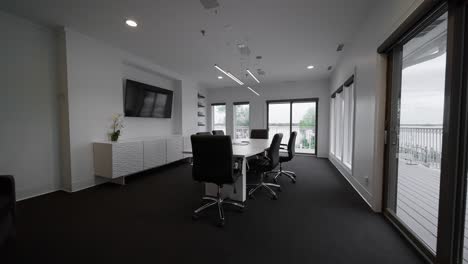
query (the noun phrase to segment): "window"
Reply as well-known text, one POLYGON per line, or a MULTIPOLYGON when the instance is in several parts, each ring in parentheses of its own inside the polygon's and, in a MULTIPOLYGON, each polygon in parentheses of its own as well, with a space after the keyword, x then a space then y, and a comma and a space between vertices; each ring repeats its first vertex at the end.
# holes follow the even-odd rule
POLYGON ((296 144, 295 145, 297 153, 312 154, 316 154, 317 114, 318 99, 297 99, 295 100, 288 100, 268 101, 267 104, 268 123, 269 137, 272 138, 277 133, 282 133, 283 135, 282 143, 287 144, 289 140, 290 134, 293 130, 297 132, 296 144))
POLYGON ((220 130, 224 131, 225 134, 226 132, 226 105, 224 104, 212 104, 212 129, 215 130, 220 130))
POLYGON ((247 103, 234 103, 233 109, 234 111, 234 131, 233 136, 234 134, 234 140, 238 140, 247 139, 249 138, 250 125, 249 127, 250 121, 249 123, 250 118, 249 117, 250 114, 249 107, 250 109, 248 101, 247 103))
POLYGON ((330 137, 330 153, 339 161, 351 170, 352 164, 354 118, 354 76, 353 76, 347 80, 344 85, 337 90, 332 96, 331 101, 331 114, 330 137))
POLYGON ((352 159, 353 139, 353 135, 354 113, 354 101, 353 97, 354 91, 354 84, 351 84, 348 88, 344 90, 344 135, 343 158, 343 163, 349 168, 351 168, 352 159))
POLYGON ((335 114, 334 116, 335 108, 335 98, 333 98, 331 99, 330 110, 330 117, 331 115, 330 122, 330 150, 331 154, 335 155, 335 114))

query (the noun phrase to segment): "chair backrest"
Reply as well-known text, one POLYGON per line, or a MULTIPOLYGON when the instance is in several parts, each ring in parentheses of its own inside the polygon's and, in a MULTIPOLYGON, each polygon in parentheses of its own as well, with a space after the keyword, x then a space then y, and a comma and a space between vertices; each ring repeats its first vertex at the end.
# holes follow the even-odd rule
POLYGON ((295 154, 295 149, 297 133, 298 132, 294 131, 290 134, 290 137, 288 143, 287 149, 289 158, 293 158, 295 154))
POLYGON ((214 183, 220 186, 224 184, 230 184, 234 183, 233 172, 233 154, 231 137, 229 136, 192 135, 191 138, 193 158, 192 176, 195 181, 214 183))
POLYGON ((197 135, 212 135, 211 132, 199 132, 197 133, 195 134, 197 135))
POLYGON ((266 129, 252 129, 250 134, 250 138, 255 139, 268 139, 268 130, 266 129))
POLYGON ((277 166, 279 162, 279 158, 280 154, 279 154, 281 143, 281 139, 282 141, 283 134, 279 133, 277 134, 275 134, 269 148, 267 152, 267 156, 270 161, 270 166, 271 164, 272 169, 276 167, 277 166))
POLYGON ((214 135, 225 135, 223 130, 213 130, 212 133, 214 135))

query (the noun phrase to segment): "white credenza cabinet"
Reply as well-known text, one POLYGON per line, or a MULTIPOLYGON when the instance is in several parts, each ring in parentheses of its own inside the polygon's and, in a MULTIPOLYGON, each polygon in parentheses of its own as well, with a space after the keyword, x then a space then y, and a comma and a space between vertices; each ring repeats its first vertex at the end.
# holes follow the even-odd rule
POLYGON ((167 138, 167 163, 170 163, 179 160, 183 159, 183 138, 181 137, 174 137, 170 138, 167 138))
POLYGON ((96 176, 104 177, 114 179, 130 175, 145 170, 157 167, 180 160, 184 158, 183 151, 183 136, 170 136, 166 137, 135 139, 129 139, 116 142, 111 142, 105 141, 93 143, 94 167, 94 172, 96 176))
POLYGON ((164 165, 167 161, 166 157, 167 157, 166 139, 156 139, 154 140, 147 140, 143 141, 143 169, 148 169, 164 165))

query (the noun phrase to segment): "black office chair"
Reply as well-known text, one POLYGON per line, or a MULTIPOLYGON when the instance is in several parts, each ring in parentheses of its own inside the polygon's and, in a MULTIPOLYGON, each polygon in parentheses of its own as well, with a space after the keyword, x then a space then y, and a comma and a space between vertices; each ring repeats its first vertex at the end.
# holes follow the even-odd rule
POLYGON ((197 135, 212 135, 211 132, 199 132, 197 133, 195 134, 197 135))
POLYGON ((273 170, 278 166, 279 160, 279 154, 280 146, 283 134, 279 133, 280 134, 275 134, 265 157, 260 158, 249 161, 251 170, 255 171, 260 174, 260 182, 257 184, 253 184, 254 187, 248 192, 249 198, 253 198, 253 193, 261 187, 262 187, 269 191, 272 195, 272 199, 276 200, 278 198, 276 193, 271 187, 278 188, 278 191, 282 191, 280 185, 271 183, 268 183, 264 181, 265 176, 267 172, 271 172, 273 170))
POLYGON ((14 251, 14 245, 16 237, 15 218, 15 206, 16 202, 15 193, 15 184, 13 176, 4 176, 0 175, 0 253, 1 259, 7 263, 13 263, 14 251))
POLYGON ((267 129, 252 129, 250 134, 250 138, 253 139, 267 139, 269 138, 268 131, 267 129))
POLYGON ((297 131, 293 131, 290 136, 288 143, 289 144, 281 144, 281 149, 286 149, 282 146, 287 146, 287 151, 287 155, 282 155, 282 153, 280 153, 279 162, 279 170, 270 172, 273 173, 277 173, 274 177, 274 182, 277 183, 277 178, 282 175, 285 175, 289 177, 293 183, 296 183, 296 176, 294 172, 290 171, 283 170, 282 165, 282 163, 291 161, 295 155, 295 144, 297 135, 297 131))
POLYGON ((224 136, 225 135, 223 130, 213 130, 212 133, 214 135, 219 135, 224 136))
POLYGON ((192 173, 193 179, 199 182, 212 183, 218 185, 217 197, 205 196, 201 199, 210 201, 194 211, 193 218, 197 219, 200 212, 212 206, 217 205, 219 214, 219 225, 223 227, 225 219, 224 216, 223 204, 228 204, 236 206, 242 210, 244 206, 243 204, 221 197, 221 190, 224 184, 233 185, 242 174, 242 160, 240 165, 234 166, 236 162, 233 157, 232 143, 230 136, 223 136, 191 135, 193 158, 193 162, 192 173))

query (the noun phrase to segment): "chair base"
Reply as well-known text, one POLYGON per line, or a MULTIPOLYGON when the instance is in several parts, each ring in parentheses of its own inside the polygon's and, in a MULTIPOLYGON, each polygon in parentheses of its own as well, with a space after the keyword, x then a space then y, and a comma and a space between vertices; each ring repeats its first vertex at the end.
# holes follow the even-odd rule
POLYGON ((249 190, 248 194, 249 198, 253 198, 253 195, 258 189, 263 188, 267 190, 272 195, 272 199, 277 201, 278 197, 276 193, 271 187, 279 188, 278 189, 278 191, 281 192, 281 186, 277 184, 269 183, 264 182, 264 175, 267 173, 262 173, 261 180, 258 184, 248 184, 249 186, 253 186, 253 188, 249 190))
POLYGON ((295 173, 291 171, 287 171, 282 169, 282 165, 280 162, 280 166, 279 170, 273 171, 268 172, 268 174, 275 173, 277 173, 276 174, 273 179, 276 184, 277 182, 277 178, 282 175, 284 175, 290 178, 293 183, 296 183, 296 177, 295 173))
POLYGON ((218 209, 219 216, 219 220, 218 225, 222 227, 225 223, 225 218, 223 206, 225 204, 229 204, 241 209, 242 211, 245 207, 245 205, 234 201, 228 198, 226 199, 221 197, 220 191, 220 187, 218 187, 218 193, 216 197, 214 196, 206 196, 202 197, 202 200, 210 201, 209 202, 200 207, 193 212, 193 216, 191 217, 195 220, 198 219, 198 214, 206 209, 211 207, 217 205, 218 209))

